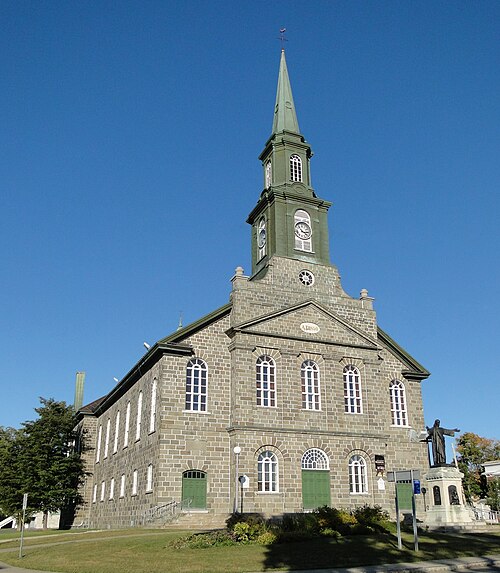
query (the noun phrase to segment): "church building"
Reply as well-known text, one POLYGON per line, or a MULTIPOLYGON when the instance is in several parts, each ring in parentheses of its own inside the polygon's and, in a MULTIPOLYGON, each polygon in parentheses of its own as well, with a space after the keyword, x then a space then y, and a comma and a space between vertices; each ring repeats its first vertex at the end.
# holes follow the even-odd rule
POLYGON ((343 291, 338 270, 329 260, 328 200, 319 197, 311 185, 311 148, 299 129, 285 58, 282 50, 272 131, 261 154, 263 189, 247 221, 251 227, 252 268, 248 275, 238 266, 233 277, 229 303, 157 342, 108 394, 79 410, 79 426, 85 433, 88 477, 81 491, 85 501, 74 520, 90 527, 162 526, 169 515, 182 514, 201 527, 222 524, 232 511, 258 512, 268 516, 307 511, 323 505, 347 509, 366 504, 379 505, 394 514, 394 483, 387 483, 387 471, 428 468, 427 446, 414 438, 425 425, 420 384, 430 373, 378 326, 372 299, 364 289, 357 299, 343 291))

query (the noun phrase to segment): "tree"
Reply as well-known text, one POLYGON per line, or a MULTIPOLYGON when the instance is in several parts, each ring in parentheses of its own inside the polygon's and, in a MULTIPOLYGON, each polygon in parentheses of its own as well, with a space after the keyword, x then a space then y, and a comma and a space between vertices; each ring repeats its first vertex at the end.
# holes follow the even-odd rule
POLYGON ((500 458, 500 442, 497 440, 488 439, 471 432, 468 432, 461 435, 457 440, 457 451, 459 454, 458 462, 459 468, 464 474, 463 482, 464 486, 464 492, 468 501, 480 498, 485 498, 488 493, 488 488, 485 477, 481 474, 483 470, 482 463, 500 458))
POLYGON ((55 400, 40 398, 42 406, 35 409, 39 416, 37 420, 25 422, 23 428, 25 446, 21 454, 22 464, 25 469, 25 477, 24 481, 25 489, 30 495, 30 505, 44 513, 44 529, 46 526, 48 513, 67 509, 75 506, 82 501, 78 491, 84 477, 83 461, 74 446, 77 436, 75 430, 75 417, 73 408, 55 400))
POLYGON ((22 432, 12 428, 6 428, 0 427, 0 514, 4 517, 14 515, 18 520, 22 513, 23 481, 23 472, 20 462, 20 452, 22 448, 22 432))

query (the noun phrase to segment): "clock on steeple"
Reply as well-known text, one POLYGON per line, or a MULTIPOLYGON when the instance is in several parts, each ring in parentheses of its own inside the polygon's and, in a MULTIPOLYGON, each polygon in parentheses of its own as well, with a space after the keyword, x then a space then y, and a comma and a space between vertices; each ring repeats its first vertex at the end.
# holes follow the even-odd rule
POLYGON ((310 160, 313 154, 311 148, 300 132, 289 79, 284 50, 282 49, 272 132, 259 158, 262 162, 264 177, 264 189, 255 207, 249 216, 247 222, 252 225, 252 276, 256 278, 263 272, 272 256, 278 256, 302 260, 306 262, 330 265, 328 235, 327 212, 332 203, 317 197, 311 185, 310 168, 310 160))

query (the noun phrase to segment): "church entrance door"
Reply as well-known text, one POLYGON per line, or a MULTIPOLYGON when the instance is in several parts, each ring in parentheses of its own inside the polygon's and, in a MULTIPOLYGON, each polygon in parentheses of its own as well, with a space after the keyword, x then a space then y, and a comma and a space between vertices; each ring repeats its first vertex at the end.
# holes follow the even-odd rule
POLYGON ((207 487, 207 478, 205 472, 197 470, 190 470, 183 473, 182 488, 182 501, 184 506, 194 509, 206 509, 207 487))
POLYGON ((314 509, 326 505, 330 505, 331 501, 330 490, 330 474, 329 470, 302 470, 302 487, 303 509, 314 509))

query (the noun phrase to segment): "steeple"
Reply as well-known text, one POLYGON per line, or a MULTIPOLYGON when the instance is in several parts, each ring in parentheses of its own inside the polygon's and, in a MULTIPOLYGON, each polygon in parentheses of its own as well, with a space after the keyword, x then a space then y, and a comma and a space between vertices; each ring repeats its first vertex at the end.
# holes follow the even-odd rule
POLYGON ((301 260, 305 262, 330 265, 329 254, 327 212, 331 203, 318 198, 311 185, 310 160, 313 154, 310 146, 300 132, 287 67, 284 50, 282 49, 280 63, 272 132, 259 158, 262 162, 264 187, 256 206, 250 214, 247 221, 252 227, 252 275, 256 278, 265 271, 271 256, 279 256, 301 260))
POLYGON ((286 62, 285 52, 282 48, 277 90, 272 135, 277 134, 281 132, 286 131, 293 133, 300 134, 293 98, 286 62))

